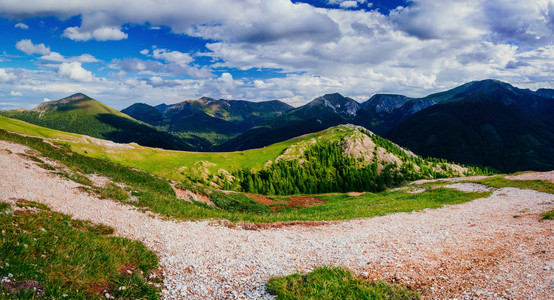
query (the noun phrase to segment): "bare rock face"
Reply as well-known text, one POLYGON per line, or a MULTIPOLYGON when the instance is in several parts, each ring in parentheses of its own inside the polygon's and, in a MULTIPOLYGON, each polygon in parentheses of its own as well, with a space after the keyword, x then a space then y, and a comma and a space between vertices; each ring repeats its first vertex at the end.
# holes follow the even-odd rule
POLYGON ((372 139, 367 135, 357 131, 355 135, 351 138, 344 140, 343 153, 352 157, 356 159, 363 158, 364 162, 369 163, 374 159, 374 151, 376 146, 372 139))
POLYGON ((40 113, 44 113, 44 112, 57 110, 61 108, 68 107, 76 104, 81 101, 91 99, 91 98, 84 94, 80 93, 76 93, 68 97, 58 100, 54 101, 43 102, 32 110, 40 113))

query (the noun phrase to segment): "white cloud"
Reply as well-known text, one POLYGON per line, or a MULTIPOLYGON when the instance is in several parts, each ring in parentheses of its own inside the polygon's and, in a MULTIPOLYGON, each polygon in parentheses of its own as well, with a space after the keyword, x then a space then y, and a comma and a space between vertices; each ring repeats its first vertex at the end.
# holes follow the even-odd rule
POLYGON ((57 52, 51 52, 46 55, 41 56, 40 59, 48 61, 57 62, 65 62, 66 60, 66 58, 64 56, 57 52))
POLYGON ((0 82, 9 82, 14 80, 18 77, 17 76, 10 72, 7 72, 5 69, 1 68, 0 69, 0 82))
MULTIPOLYGON (((81 15, 81 25, 66 29, 64 34, 76 40, 115 39, 127 37, 121 28, 126 24, 154 24, 166 27, 176 34, 186 34, 210 40, 206 53, 188 53, 153 47, 139 51, 146 59, 114 59, 109 66, 126 78, 106 79, 105 88, 99 85, 100 78, 82 85, 104 91, 109 88, 115 97, 123 98, 131 91, 140 99, 149 97, 170 98, 176 95, 227 97, 250 99, 288 99, 292 104, 310 100, 326 92, 339 92, 357 99, 369 98, 374 92, 391 92, 419 96, 449 88, 468 81, 490 77, 525 86, 532 80, 537 87, 553 87, 554 0, 525 1, 517 0, 490 1, 480 0, 413 0, 408 7, 395 9, 388 15, 375 11, 315 8, 303 3, 294 4, 287 0, 208 0, 187 2, 187 9, 174 9, 184 5, 180 0, 153 1, 147 0, 91 0, 71 1, 62 5, 53 1, 26 0, 0 4, 4 16, 16 18, 54 14, 61 18, 81 15), (219 68, 250 70, 269 68, 286 75, 258 80, 230 76, 210 77, 219 68), (195 59, 200 55, 211 57, 214 63, 203 69, 195 65, 195 59), (195 78, 190 80, 171 80, 171 76, 187 74, 195 78), (146 78, 134 78, 138 73, 150 75, 146 78)), ((35 45, 29 40, 21 48, 32 54, 41 54, 45 60, 67 63, 72 61, 84 63, 96 58, 67 58, 43 45, 35 45)), ((372 4, 366 1, 328 0, 333 5, 368 7, 372 4)), ((47 87, 74 90, 76 82, 57 82, 47 87)))
POLYGON ((94 76, 91 72, 83 68, 79 62, 71 62, 69 63, 62 63, 58 68, 58 76, 65 77, 77 81, 85 82, 89 82, 93 80, 94 76))
POLYGON ((79 56, 71 57, 66 57, 57 52, 51 52, 47 55, 41 56, 40 59, 53 62, 72 62, 89 63, 98 62, 100 61, 93 56, 89 54, 83 54, 79 56))
POLYGON ((239 80, 234 80, 232 75, 229 73, 223 73, 219 78, 211 79, 207 80, 203 82, 201 91, 203 95, 220 98, 232 99, 238 95, 237 90, 238 87, 244 83, 239 80))
POLYGON ((358 6, 358 2, 356 1, 343 1, 345 2, 341 2, 339 6, 342 8, 354 8, 358 6))
POLYGON ((87 41, 93 39, 99 41, 103 41, 118 40, 127 39, 128 34, 122 32, 120 28, 116 27, 108 27, 104 26, 104 27, 97 28, 91 31, 82 30, 82 28, 76 27, 69 27, 65 29, 63 36, 75 41, 87 41))
POLYGON ((121 70, 127 72, 138 72, 142 74, 148 74, 155 75, 164 72, 165 66, 161 63, 157 61, 149 60, 144 60, 136 58, 128 58, 124 59, 116 59, 112 61, 110 68, 115 69, 121 70))
POLYGON ((18 41, 16 44, 16 49, 17 49, 29 55, 35 54, 39 54, 46 55, 50 54, 50 47, 45 46, 43 43, 39 44, 33 44, 31 40, 29 39, 25 39, 18 41))
POLYGON ((89 54, 82 54, 82 55, 74 57, 69 58, 69 60, 84 63, 90 63, 99 62, 100 60, 89 54))
POLYGON ((17 91, 12 90, 10 93, 11 96, 22 96, 22 93, 21 93, 17 91))
POLYGON ((154 49, 152 52, 152 57, 154 58, 163 60, 169 63, 172 63, 180 65, 187 65, 193 61, 194 60, 189 54, 180 52, 178 51, 170 51, 166 49, 154 49))
POLYGON ((140 50, 140 53, 158 60, 144 60, 136 58, 115 59, 110 66, 110 68, 126 72, 138 72, 142 74, 159 75, 173 75, 186 74, 195 78, 205 78, 214 77, 210 69, 206 67, 199 67, 192 65, 194 59, 190 54, 177 51, 173 51, 166 49, 156 48, 154 45, 152 52, 147 49, 140 50))
POLYGON ((43 97, 43 102, 48 102, 53 100, 50 99, 45 97, 44 99, 43 97))
POLYGON ((18 23, 13 27, 17 28, 24 29, 29 29, 29 26, 23 23, 18 23))
POLYGON ((255 43, 262 42, 272 42, 282 40, 297 40, 328 41, 337 38, 338 32, 336 26, 331 20, 308 4, 300 3, 293 4, 288 0, 251 0, 247 1, 237 0, 213 0, 195 1, 169 0, 165 1, 137 0, 122 0, 118 1, 102 0, 82 0, 69 3, 62 1, 27 0, 22 3, 18 1, 4 1, 0 6, 3 16, 18 18, 35 16, 52 15, 63 18, 80 15, 83 23, 78 27, 69 27, 64 32, 64 36, 74 40, 83 41, 92 39, 101 40, 117 40, 127 38, 127 34, 121 32, 121 26, 128 23, 139 24, 149 23, 158 26, 168 26, 174 33, 185 33, 206 38, 228 39, 255 43), (177 9, 185 5, 187 9, 177 9))
POLYGON ((29 55, 36 54, 42 54, 41 59, 46 61, 55 62, 77 62, 86 63, 98 62, 100 61, 90 54, 83 54, 79 56, 73 57, 66 57, 57 52, 51 51, 50 47, 45 46, 43 43, 39 44, 35 44, 29 39, 24 39, 16 42, 16 48, 21 51, 29 55))

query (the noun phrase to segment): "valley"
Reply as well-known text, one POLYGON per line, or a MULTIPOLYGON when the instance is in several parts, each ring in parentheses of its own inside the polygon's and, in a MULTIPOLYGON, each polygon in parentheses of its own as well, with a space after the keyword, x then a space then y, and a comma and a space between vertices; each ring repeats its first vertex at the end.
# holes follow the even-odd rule
POLYGON ((464 299, 503 300, 554 299, 554 57, 554 0, 527 1, 335 0, 112 0, 108 1, 0 0, 0 300, 6 299, 291 300, 339 299, 382 300, 464 299))
POLYGON ((32 110, 0 111, 0 115, 59 130, 87 135, 120 143, 134 142, 140 145, 167 149, 199 152, 230 152, 264 148, 303 135, 318 132, 338 125, 351 124, 360 126, 414 152, 423 157, 434 157, 458 163, 492 168, 501 172, 513 172, 529 170, 547 171, 554 168, 554 124, 551 117, 554 113, 554 107, 551 89, 530 90, 517 88, 507 83, 495 80, 483 80, 470 82, 449 90, 419 98, 388 94, 377 94, 361 103, 339 94, 325 94, 302 106, 295 108, 277 100, 255 102, 206 98, 152 106, 142 103, 136 103, 119 112, 83 94, 78 94, 62 99, 42 104, 32 110))
MULTIPOLYGON (((79 283, 81 274, 61 284, 51 272, 37 282, 28 277, 39 271, 25 264, 26 271, 10 268, 16 274, 1 291, 23 296, 30 290, 16 287, 30 285, 49 296, 59 297, 62 290, 81 295, 123 298, 138 294, 148 298, 187 299, 224 298, 273 299, 275 293, 288 293, 286 282, 325 272, 339 272, 339 281, 349 277, 377 295, 395 295, 401 299, 424 298, 548 298, 551 293, 552 232, 551 217, 554 206, 554 181, 553 172, 501 174, 503 170, 551 170, 551 99, 547 89, 531 93, 497 81, 480 81, 422 98, 411 98, 399 95, 375 95, 363 104, 339 94, 324 95, 302 107, 292 108, 278 101, 254 102, 205 98, 156 107, 136 104, 120 112, 82 94, 42 104, 32 110, 4 111, 0 112, 0 201, 6 214, 2 222, 21 222, 20 213, 35 218, 70 218, 71 230, 98 231, 93 239, 104 242, 115 236, 142 242, 148 250, 154 252, 159 260, 144 252, 144 262, 133 262, 127 273, 104 275, 107 281, 92 291, 79 283), (81 221, 93 222, 81 227, 81 221)), ((119 253, 122 260, 129 260, 125 253, 119 253)))

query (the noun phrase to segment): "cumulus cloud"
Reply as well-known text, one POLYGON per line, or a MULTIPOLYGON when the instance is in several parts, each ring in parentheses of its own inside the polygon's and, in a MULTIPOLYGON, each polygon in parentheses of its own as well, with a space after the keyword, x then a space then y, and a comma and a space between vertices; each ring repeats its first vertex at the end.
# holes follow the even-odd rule
POLYGON ((347 1, 341 2, 339 6, 342 8, 354 8, 358 6, 358 2, 350 0, 351 1, 347 1))
POLYGON ((238 95, 237 91, 237 87, 243 84, 243 82, 239 80, 235 80, 230 73, 223 73, 220 77, 212 79, 207 80, 203 82, 202 87, 203 94, 208 96, 222 98, 231 99, 238 95))
POLYGON ((22 96, 22 93, 21 93, 17 91, 12 90, 10 93, 11 96, 22 96))
POLYGON ((485 32, 479 25, 479 18, 482 8, 477 4, 480 0, 467 1, 453 0, 440 1, 426 0, 415 0, 411 6, 405 7, 400 7, 390 12, 390 18, 400 29, 408 34, 423 40, 432 39, 479 39, 485 32))
POLYGON ((17 49, 29 55, 36 54, 48 55, 51 52, 50 47, 45 46, 43 43, 39 44, 33 44, 31 40, 29 39, 25 39, 18 41, 16 44, 16 49, 17 49))
POLYGON ((169 63, 174 63, 180 65, 187 65, 193 61, 194 60, 189 54, 178 51, 170 51, 166 49, 154 49, 151 56, 154 58, 163 60, 169 63))
POLYGON ((362 4, 367 3, 367 0, 329 0, 327 1, 329 4, 336 5, 341 5, 345 2, 354 2, 362 4))
POLYGON ((103 41, 118 40, 127 39, 128 36, 129 35, 121 31, 121 28, 115 27, 103 27, 97 28, 91 31, 86 31, 81 28, 77 27, 70 27, 65 29, 63 36, 75 41, 87 41, 93 39, 99 41, 103 41))
POLYGON ((0 69, 0 82, 9 82, 14 80, 18 77, 17 76, 10 72, 7 72, 5 69, 1 68, 0 69))
MULTIPOLYGON (((421 96, 469 81, 489 77, 508 81, 523 86, 533 80, 545 88, 553 85, 554 0, 529 1, 513 0, 494 1, 476 0, 413 0, 405 7, 383 14, 378 11, 336 9, 372 5, 366 1, 329 0, 335 9, 315 8, 307 4, 293 3, 289 0, 220 0, 188 1, 186 10, 174 9, 183 5, 182 0, 167 0, 162 3, 148 0, 80 0, 60 5, 54 1, 27 0, 23 3, 13 0, 0 3, 1 16, 20 18, 53 14, 61 18, 81 16, 81 25, 65 29, 64 35, 75 40, 105 40, 127 38, 122 29, 124 24, 153 24, 166 27, 176 34, 185 34, 209 40, 206 53, 188 53, 166 49, 151 48, 140 51, 144 59, 130 58, 112 60, 110 67, 129 77, 114 79, 110 86, 115 92, 128 93, 130 88, 139 95, 148 92, 154 95, 204 95, 252 99, 288 99, 292 104, 310 100, 323 93, 337 91, 361 100, 376 92, 404 93, 410 96, 421 96), (270 79, 238 78, 232 69, 255 71, 269 69, 283 74, 270 79), (212 62, 206 69, 195 65, 195 59, 200 55, 210 57, 212 62), (191 76, 191 80, 171 80, 167 77, 184 74, 191 76), (147 79, 134 78, 134 73, 150 75, 147 79), (213 78, 212 72, 232 70, 213 78)), ((50 51, 44 44, 34 45, 30 40, 19 46, 31 54, 41 54, 43 60, 70 63, 69 59, 50 51)), ((85 64, 85 57, 73 61, 85 64)))
POLYGON ((166 49, 153 47, 152 53, 150 50, 146 49, 141 50, 140 53, 146 56, 156 59, 157 60, 144 60, 136 58, 118 59, 114 60, 110 67, 114 69, 118 69, 125 72, 138 72, 143 74, 158 75, 174 75, 185 74, 195 78, 201 78, 214 77, 210 69, 206 67, 199 67, 192 65, 194 59, 190 54, 166 49))
POLYGON ((136 58, 128 58, 124 59, 114 59, 110 67, 113 69, 117 69, 121 70, 125 72, 137 72, 143 74, 151 74, 153 75, 161 73, 159 72, 164 72, 165 68, 163 64, 157 61, 151 60, 144 60, 136 58))
POLYGON ((534 1, 526 1, 506 0, 500 5, 487 0, 483 4, 483 14, 487 17, 482 19, 490 32, 490 40, 497 42, 513 41, 527 45, 544 45, 554 43, 554 1, 550 0, 534 1))
POLYGON ((24 29, 29 29, 29 26, 23 23, 18 23, 13 27, 17 28, 24 29))
POLYGON ((79 56, 71 57, 66 57, 57 52, 51 51, 50 47, 45 46, 43 43, 39 44, 35 44, 29 39, 24 39, 16 42, 16 48, 21 51, 29 55, 36 54, 43 54, 39 58, 46 61, 55 62, 74 62, 86 63, 98 62, 100 61, 90 54, 83 54, 79 56))
POLYGON ((74 1, 70 3, 54 1, 28 0, 23 3, 19 1, 5 1, 1 5, 2 15, 17 18, 47 15, 53 15, 63 18, 80 15, 82 20, 81 27, 69 27, 64 32, 64 36, 74 40, 83 41, 92 39, 101 40, 117 40, 127 38, 127 34, 121 31, 121 25, 128 23, 143 24, 147 22, 170 27, 175 33, 184 33, 205 38, 225 39, 257 43, 284 40, 300 40, 327 41, 335 39, 339 33, 334 22, 308 4, 300 3, 293 4, 288 0, 254 0, 250 1, 234 0, 219 0, 189 1, 185 4, 180 0, 157 1, 143 0, 102 1, 92 0, 74 1), (174 9, 186 5, 186 9, 174 9))
POLYGON ((58 68, 58 76, 65 77, 77 81, 86 82, 91 82, 94 78, 93 74, 89 71, 83 68, 79 62, 70 62, 68 63, 62 63, 58 68))

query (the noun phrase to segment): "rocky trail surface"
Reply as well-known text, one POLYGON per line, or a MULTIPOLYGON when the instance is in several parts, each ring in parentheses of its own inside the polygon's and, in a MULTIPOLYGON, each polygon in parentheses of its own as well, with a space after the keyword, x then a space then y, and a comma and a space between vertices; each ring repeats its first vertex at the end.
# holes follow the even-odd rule
MULTIPOLYGON (((171 221, 110 200, 103 200, 79 190, 79 184, 50 173, 19 154, 28 149, 23 146, 0 141, 0 201, 21 198, 46 204, 57 211, 114 227, 117 235, 142 241, 159 255, 164 277, 163 296, 168 299, 209 299, 242 298, 249 299, 272 298, 264 289, 265 282, 272 277, 310 269, 323 265, 343 266, 368 279, 379 279, 404 284, 417 289, 423 296, 435 299, 470 298, 511 299, 554 299, 554 238, 552 221, 539 221, 541 213, 554 208, 554 195, 513 188, 495 189, 492 196, 458 205, 412 213, 399 213, 380 217, 339 222, 312 227, 296 226, 258 230, 233 229, 210 222, 171 221)), ((457 183, 464 189, 474 189, 479 187, 457 183)), ((541 173, 552 178, 554 174, 541 173)))

